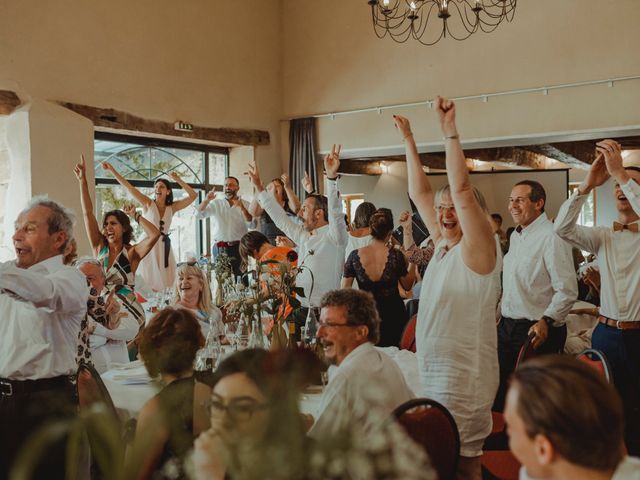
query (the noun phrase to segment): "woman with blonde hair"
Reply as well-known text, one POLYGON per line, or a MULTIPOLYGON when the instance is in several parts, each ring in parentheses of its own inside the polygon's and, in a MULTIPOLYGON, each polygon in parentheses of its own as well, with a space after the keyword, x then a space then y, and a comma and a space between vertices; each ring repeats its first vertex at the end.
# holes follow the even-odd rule
POLYGON ((461 445, 457 478, 479 480, 481 476, 480 458, 484 441, 492 430, 491 408, 498 385, 497 334, 495 324, 495 313, 500 291, 501 252, 499 242, 494 235, 486 205, 479 191, 471 185, 455 121, 455 107, 454 102, 437 97, 436 104, 445 144, 448 186, 434 193, 422 168, 409 122, 406 118, 394 116, 395 124, 405 143, 408 174, 408 188, 410 197, 415 204, 434 241, 435 251, 425 272, 417 318, 416 339, 418 366, 424 394, 441 403, 451 412, 459 429, 461 445))
POLYGON ((179 264, 176 273, 174 304, 175 308, 181 308, 189 310, 193 313, 205 332, 210 326, 221 330, 218 334, 222 335, 222 312, 213 304, 208 280, 202 269, 198 267, 196 263, 189 262, 179 264))

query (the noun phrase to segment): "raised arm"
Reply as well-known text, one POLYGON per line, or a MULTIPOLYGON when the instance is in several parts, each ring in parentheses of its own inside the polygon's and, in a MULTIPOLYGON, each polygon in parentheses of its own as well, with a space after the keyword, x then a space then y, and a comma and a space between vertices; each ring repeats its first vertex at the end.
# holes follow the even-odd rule
POLYGON ((258 201, 257 197, 259 192, 256 191, 256 193, 253 198, 248 208, 249 213, 254 217, 252 218, 257 218, 261 216, 264 210, 263 210, 258 201))
POLYGON ((207 194, 204 200, 198 205, 197 210, 196 218, 200 220, 206 218, 215 214, 217 210, 215 202, 211 203, 215 198, 215 190, 212 188, 207 194))
POLYGON ((302 181, 302 185, 307 195, 310 195, 316 193, 315 190, 312 180, 307 171, 305 171, 304 174, 302 181))
POLYGON ((96 218, 93 212, 93 206, 86 178, 86 165, 84 155, 81 155, 81 161, 74 167, 74 172, 79 184, 81 196, 81 203, 85 228, 93 250, 97 254, 104 244, 104 238, 96 218))
POLYGON ((453 202, 463 235, 461 240, 463 260, 470 269, 479 274, 488 274, 494 269, 498 253, 496 249, 496 242, 489 219, 488 213, 484 211, 477 199, 470 181, 465 158, 460 142, 455 121, 455 103, 437 96, 436 103, 436 109, 438 113, 445 142, 447 175, 453 202))
POLYGON ((633 210, 638 215, 640 215, 640 187, 624 168, 621 153, 622 149, 620 144, 613 140, 604 140, 597 143, 596 148, 597 152, 604 156, 605 161, 608 173, 612 176, 623 191, 633 210))
POLYGON ((286 174, 282 174, 281 179, 284 185, 284 189, 286 193, 288 202, 289 209, 294 213, 297 214, 301 207, 301 203, 299 199, 295 193, 289 181, 289 176, 286 174))
POLYGON ((135 244, 130 250, 133 254, 129 257, 132 271, 135 272, 140 261, 149 253, 160 237, 161 234, 158 228, 140 214, 133 205, 128 205, 123 208, 124 212, 137 222, 143 229, 146 235, 144 239, 135 244))
POLYGON ((408 186, 409 196, 416 206, 421 217, 433 238, 435 244, 440 237, 440 233, 437 221, 436 213, 434 207, 434 193, 423 170, 409 121, 405 117, 394 115, 394 119, 395 125, 399 132, 402 136, 405 147, 408 178, 408 186))
POLYGON ((255 162, 250 162, 248 169, 245 173, 250 179, 256 190, 259 201, 261 205, 269 215, 277 227, 281 230, 298 245, 304 242, 309 235, 305 230, 303 226, 292 221, 281 206, 276 200, 274 196, 269 194, 265 189, 259 173, 259 170, 255 162))
POLYGON ((187 193, 187 197, 173 203, 172 208, 173 212, 175 213, 187 207, 197 199, 197 194, 193 188, 186 182, 175 172, 171 172, 169 175, 174 181, 180 185, 183 190, 187 193))
POLYGON ((250 222, 254 219, 252 215, 247 208, 244 201, 239 197, 236 197, 232 202, 234 207, 240 209, 243 216, 246 222, 250 222))
POLYGON ((153 200, 142 193, 135 187, 125 178, 109 163, 107 161, 103 161, 101 165, 103 169, 109 171, 114 177, 118 182, 121 185, 131 194, 136 201, 142 205, 145 210, 149 207, 153 200))
POLYGON ((337 186, 338 172, 340 164, 339 155, 342 146, 334 144, 331 153, 326 155, 324 159, 324 166, 327 176, 326 193, 328 201, 328 218, 330 235, 335 239, 337 245, 346 246, 348 242, 348 234, 341 202, 337 186))
POLYGON ((576 225, 583 204, 592 190, 603 184, 610 178, 603 155, 599 154, 593 162, 587 175, 583 181, 573 194, 562 205, 554 223, 554 231, 564 240, 572 245, 589 252, 593 253, 597 253, 600 245, 600 236, 594 228, 576 225))

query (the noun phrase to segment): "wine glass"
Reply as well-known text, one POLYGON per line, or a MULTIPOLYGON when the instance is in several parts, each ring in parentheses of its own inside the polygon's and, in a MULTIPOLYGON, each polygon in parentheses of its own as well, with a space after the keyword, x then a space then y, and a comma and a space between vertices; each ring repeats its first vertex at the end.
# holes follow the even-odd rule
POLYGON ((232 346, 237 352, 238 346, 238 333, 239 321, 231 321, 233 322, 228 322, 224 324, 224 331, 227 338, 232 346))

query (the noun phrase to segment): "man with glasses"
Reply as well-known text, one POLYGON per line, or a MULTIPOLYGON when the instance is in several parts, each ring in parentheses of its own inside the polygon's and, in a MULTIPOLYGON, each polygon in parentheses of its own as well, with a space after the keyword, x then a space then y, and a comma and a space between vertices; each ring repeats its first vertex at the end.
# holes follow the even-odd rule
POLYGON ((498 348, 500 372, 500 384, 494 406, 495 411, 503 411, 507 380, 515 368, 519 352, 528 337, 532 335, 532 346, 539 353, 559 353, 563 351, 567 333, 565 319, 577 297, 577 281, 570 246, 553 233, 553 225, 545 213, 546 193, 542 185, 536 181, 524 180, 513 186, 509 199, 509 211, 517 227, 510 237, 510 248, 503 260, 503 292, 501 304, 501 320, 498 326, 498 348))
POLYGON ((407 385, 400 369, 391 358, 373 346, 378 342, 380 321, 375 302, 371 294, 362 290, 343 289, 330 291, 321 300, 321 314, 317 337, 323 348, 325 358, 331 366, 329 373, 329 381, 323 393, 319 416, 309 432, 311 436, 318 437, 337 434, 356 422, 365 428, 373 422, 379 420, 379 416, 372 416, 372 412, 388 416, 398 406, 415 396, 407 385))

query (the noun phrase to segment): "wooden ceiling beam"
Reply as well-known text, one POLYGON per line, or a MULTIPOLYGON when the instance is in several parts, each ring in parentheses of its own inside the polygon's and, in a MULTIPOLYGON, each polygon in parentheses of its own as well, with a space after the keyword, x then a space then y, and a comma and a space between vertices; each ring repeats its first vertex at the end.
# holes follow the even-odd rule
POLYGON ((98 127, 105 127, 113 129, 176 137, 214 142, 218 143, 251 146, 259 146, 270 145, 270 136, 268 131, 247 129, 221 128, 214 128, 194 126, 192 131, 179 131, 174 128, 174 124, 169 122, 144 118, 125 112, 108 108, 101 108, 67 102, 57 102, 62 106, 88 118, 98 127))
POLYGON ((17 108, 22 104, 21 100, 15 92, 6 90, 0 90, 0 115, 8 115, 12 113, 17 108))
MULTIPOLYGON (((351 159, 342 159, 340 162, 340 173, 358 175, 366 175, 379 176, 383 174, 381 163, 379 160, 367 159, 369 160, 351 159)), ((391 161, 386 159, 382 161, 391 161)))

